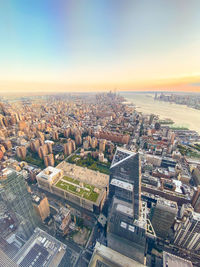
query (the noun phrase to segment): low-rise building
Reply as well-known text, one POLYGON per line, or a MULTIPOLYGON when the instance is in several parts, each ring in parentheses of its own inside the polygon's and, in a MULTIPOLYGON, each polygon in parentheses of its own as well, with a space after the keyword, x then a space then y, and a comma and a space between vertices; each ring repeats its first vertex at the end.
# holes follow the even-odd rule
POLYGON ((72 164, 62 161, 56 168, 50 167, 47 168, 37 175, 38 186, 65 199, 93 212, 98 213, 100 212, 102 208, 106 198, 108 192, 109 182, 109 177, 108 175, 72 164))
POLYGON ((69 209, 64 207, 61 207, 59 210, 58 214, 55 215, 54 218, 57 231, 59 233, 62 235, 64 235, 68 232, 69 226, 69 224, 71 220, 71 214, 69 209))

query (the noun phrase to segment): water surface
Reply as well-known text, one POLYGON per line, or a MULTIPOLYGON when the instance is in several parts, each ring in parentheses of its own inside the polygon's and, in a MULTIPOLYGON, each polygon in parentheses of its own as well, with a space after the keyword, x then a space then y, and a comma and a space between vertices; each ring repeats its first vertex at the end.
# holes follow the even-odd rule
POLYGON ((188 127, 189 129, 197 131, 200 135, 200 110, 198 110, 188 107, 184 105, 180 105, 172 103, 158 101, 154 100, 154 94, 149 94, 129 93, 121 93, 121 95, 125 97, 128 102, 131 102, 136 105, 137 110, 142 112, 146 114, 150 114, 152 113, 158 115, 160 119, 170 118, 171 119, 175 122, 176 126, 181 126, 188 127))

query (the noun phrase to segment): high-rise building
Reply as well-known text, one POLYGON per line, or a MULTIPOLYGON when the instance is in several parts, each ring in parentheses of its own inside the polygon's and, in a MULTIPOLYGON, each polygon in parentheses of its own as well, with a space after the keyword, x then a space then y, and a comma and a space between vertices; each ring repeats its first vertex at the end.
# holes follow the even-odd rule
POLYGON ((86 139, 89 143, 89 146, 91 146, 91 140, 92 142, 91 136, 87 136, 86 139))
POLYGON ((47 150, 49 154, 51 154, 53 150, 52 147, 52 143, 48 143, 46 144, 47 146, 47 150))
POLYGON ((45 139, 44 134, 42 132, 38 131, 37 130, 36 134, 38 138, 43 140, 44 142, 45 139))
POLYGON ((30 144, 30 147, 33 152, 37 152, 40 146, 42 146, 44 143, 43 139, 40 138, 40 139, 33 140, 30 144))
POLYGON ((72 150, 75 151, 76 149, 76 144, 74 140, 71 140, 72 146, 72 150))
POLYGON ((77 146, 78 144, 78 146, 82 144, 82 138, 80 134, 76 134, 75 137, 75 142, 77 146))
POLYGON ((73 152, 72 142, 70 141, 69 141, 65 144, 64 145, 64 154, 68 156, 73 152))
POLYGON ((101 139, 99 142, 99 150, 100 152, 104 152, 105 151, 106 141, 105 139, 101 139))
POLYGON ((55 164, 54 159, 54 155, 52 154, 48 154, 50 155, 46 155, 44 158, 44 162, 46 167, 50 166, 54 166, 54 162, 55 164))
POLYGON ((147 229, 146 204, 141 202, 141 170, 140 155, 124 149, 118 148, 117 149, 110 168, 109 201, 110 206, 108 214, 107 239, 108 247, 126 256, 138 261, 143 265, 145 262, 146 237, 147 229))
POLYGON ((41 158, 39 159, 44 159, 44 158, 48 153, 48 151, 47 144, 43 144, 45 145, 40 146, 38 150, 38 156, 41 158))
POLYGON ((189 216, 179 224, 175 233, 175 237, 174 241, 175 245, 182 247, 185 249, 189 250, 200 251, 200 214, 195 212, 191 212, 189 216))
POLYGON ((141 167, 140 158, 139 154, 121 148, 117 148, 116 152, 113 159, 110 169, 110 183, 109 196, 111 199, 114 195, 119 198, 128 202, 133 203, 134 215, 134 219, 139 219, 140 215, 141 205, 141 167))
POLYGON ((43 221, 50 215, 50 211, 49 204, 47 197, 45 195, 39 196, 35 194, 33 194, 32 197, 33 205, 35 209, 36 213, 37 213, 41 220, 42 221, 43 221))
POLYGON ((197 191, 195 191, 195 192, 192 199, 192 206, 194 207, 194 211, 200 213, 200 187, 199 185, 197 191))
POLYGON ((16 152, 17 152, 17 156, 22 159, 24 160, 26 157, 26 147, 24 146, 19 146, 21 147, 17 147, 16 152))
POLYGON ((97 147, 97 138, 96 137, 92 137, 91 142, 91 146, 93 149, 97 147))
POLYGON ((21 228, 20 234, 22 238, 27 239, 30 237, 38 223, 38 219, 33 207, 31 197, 27 190, 26 184, 24 178, 22 174, 13 170, 9 169, 4 169, 1 174, 0 179, 0 184, 1 188, 0 191, 1 197, 11 211, 13 211, 20 223, 20 230, 21 228))
POLYGON ((162 238, 166 238, 173 223, 174 223, 178 210, 177 203, 164 199, 158 199, 155 207, 154 208, 152 219, 152 224, 154 229, 157 236, 162 238))
POLYGON ((138 220, 134 220, 133 204, 114 197, 113 198, 112 204, 109 212, 107 230, 107 239, 108 247, 119 252, 120 253, 126 256, 136 260, 143 264, 144 264, 145 260, 146 234, 145 236, 146 230, 146 217, 145 213, 147 208, 144 209, 144 218, 143 216, 138 220))
POLYGON ((3 143, 4 146, 6 150, 11 150, 12 146, 12 144, 10 140, 5 140, 3 143))
POLYGON ((71 134, 71 130, 72 129, 68 128, 64 130, 64 136, 68 138, 69 138, 71 134))
POLYGON ((59 135, 57 131, 55 131, 55 133, 54 131, 52 135, 53 139, 54 140, 58 140, 59 139, 59 135))

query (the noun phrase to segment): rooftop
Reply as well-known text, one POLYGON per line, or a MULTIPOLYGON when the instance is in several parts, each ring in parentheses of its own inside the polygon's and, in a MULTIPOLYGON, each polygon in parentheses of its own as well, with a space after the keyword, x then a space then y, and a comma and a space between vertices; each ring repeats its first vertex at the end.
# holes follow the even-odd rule
POLYGON ((60 172, 62 171, 60 169, 49 166, 46 168, 37 175, 37 178, 43 178, 43 179, 51 181, 55 175, 56 175, 60 172))
POLYGON ((106 187, 109 183, 109 176, 105 174, 101 173, 97 171, 91 170, 85 167, 81 167, 74 164, 72 164, 68 163, 64 161, 60 163, 56 168, 63 170, 64 174, 65 175, 72 178, 77 179, 82 182, 88 183, 89 184, 94 185, 98 187, 106 187))
POLYGON ((144 265, 140 264, 140 263, 121 254, 115 251, 110 248, 103 245, 97 242, 95 248, 93 255, 90 262, 89 267, 93 267, 102 266, 97 264, 101 263, 99 264, 103 263, 105 266, 112 267, 136 267, 144 267, 144 265))
POLYGON ((81 182, 80 180, 72 178, 67 176, 63 176, 55 185, 57 187, 63 190, 71 193, 80 197, 84 198, 93 202, 96 202, 98 198, 100 193, 101 193, 102 189, 98 188, 93 185, 81 182))
POLYGON ((32 193, 32 200, 35 204, 39 205, 42 200, 46 197, 44 194, 40 196, 38 196, 38 195, 34 193, 33 195, 32 193))
POLYGON ((200 221, 200 213, 194 212, 192 212, 193 218, 196 220, 200 221))
POLYGON ((11 174, 13 174, 11 173, 15 171, 13 170, 8 168, 4 168, 0 173, 0 179, 6 179, 8 175, 9 176, 11 174))
POLYGON ((163 254, 163 267, 191 267, 193 266, 191 262, 192 261, 189 261, 185 259, 179 257, 175 255, 168 253, 164 251, 163 254))
POLYGON ((121 204, 117 204, 116 210, 117 210, 128 215, 133 216, 133 209, 127 206, 121 204))
POLYGON ((163 198, 158 198, 157 203, 157 204, 167 207, 174 209, 178 210, 177 209, 177 203, 173 201, 168 200, 163 198))
POLYGON ((129 191, 133 191, 133 185, 129 183, 116 179, 112 179, 111 182, 111 184, 121 188, 125 189, 129 191))
POLYGON ((33 235, 30 238, 25 244, 20 251, 16 254, 15 258, 15 262, 21 267, 32 266, 37 267, 41 267, 41 266, 45 267, 51 265, 49 264, 53 264, 53 266, 58 266, 61 260, 65 253, 66 249, 66 245, 65 245, 39 228, 36 228, 33 235))

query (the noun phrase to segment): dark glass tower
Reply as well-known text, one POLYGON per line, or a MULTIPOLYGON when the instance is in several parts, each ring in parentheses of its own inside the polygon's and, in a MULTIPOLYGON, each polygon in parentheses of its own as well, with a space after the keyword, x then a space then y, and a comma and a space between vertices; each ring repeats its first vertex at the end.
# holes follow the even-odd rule
POLYGON ((9 210, 13 211, 17 218, 20 223, 20 230, 21 228, 20 234, 24 239, 28 239, 32 234, 34 230, 38 223, 38 219, 32 204, 32 202, 30 194, 27 190, 26 184, 23 175, 15 171, 10 169, 6 169, 0 177, 0 192, 1 198, 7 206, 9 210))
POLYGON ((107 243, 109 247, 128 257, 134 259, 143 264, 145 261, 146 237, 146 208, 145 204, 141 202, 141 171, 140 154, 135 153, 121 148, 117 148, 110 169, 109 198, 108 220, 107 229, 107 243))
POLYGON ((114 196, 120 199, 133 203, 133 209, 134 219, 138 220, 140 216, 141 208, 141 167, 139 153, 136 153, 118 148, 117 148, 110 170, 110 183, 109 194, 110 200, 114 196))

